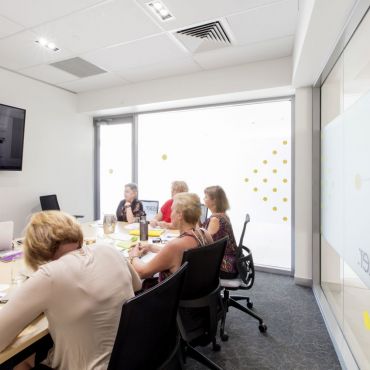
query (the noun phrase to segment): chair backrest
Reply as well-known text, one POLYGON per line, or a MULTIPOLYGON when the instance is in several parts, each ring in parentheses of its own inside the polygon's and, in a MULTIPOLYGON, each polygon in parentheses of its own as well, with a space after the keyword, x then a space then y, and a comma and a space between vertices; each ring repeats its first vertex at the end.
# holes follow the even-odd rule
POLYGON ((59 204, 57 198, 58 197, 54 194, 52 195, 50 195, 40 196, 40 200, 41 208, 43 211, 52 210, 60 210, 59 204))
POLYGON ((201 210, 200 223, 202 226, 207 219, 208 209, 204 204, 201 204, 201 210))
POLYGON ((158 212, 159 206, 159 202, 154 200, 141 200, 141 202, 143 205, 143 209, 146 215, 146 219, 149 221, 151 221, 155 216, 158 212))
POLYGON ((188 268, 185 279, 181 299, 184 300, 191 300, 206 296, 212 292, 218 287, 219 283, 220 269, 227 243, 228 237, 225 237, 209 245, 188 250, 184 252, 182 263, 188 262, 188 268))
POLYGON ((237 255, 237 267, 239 278, 243 281, 245 285, 244 289, 249 289, 253 286, 255 277, 255 271, 252 253, 250 249, 243 244, 244 242, 245 233, 247 224, 250 222, 250 217, 247 213, 245 219, 241 236, 239 243, 237 255))
POLYGON ((161 283, 141 294, 129 300, 123 305, 122 310, 119 327, 109 363, 108 370, 118 370, 122 369, 139 370, 145 369, 146 370, 157 369, 169 356, 173 350, 176 343, 178 331, 176 321, 178 306, 187 264, 184 264, 177 272, 161 283))

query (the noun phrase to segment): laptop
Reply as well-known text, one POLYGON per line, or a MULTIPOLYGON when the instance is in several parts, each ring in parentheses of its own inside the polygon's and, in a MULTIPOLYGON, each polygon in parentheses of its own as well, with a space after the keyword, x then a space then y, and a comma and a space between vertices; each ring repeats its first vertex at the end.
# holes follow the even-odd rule
POLYGON ((8 250, 12 248, 12 244, 13 236, 14 225, 13 221, 8 221, 4 222, 0 222, 0 251, 3 251, 8 250))

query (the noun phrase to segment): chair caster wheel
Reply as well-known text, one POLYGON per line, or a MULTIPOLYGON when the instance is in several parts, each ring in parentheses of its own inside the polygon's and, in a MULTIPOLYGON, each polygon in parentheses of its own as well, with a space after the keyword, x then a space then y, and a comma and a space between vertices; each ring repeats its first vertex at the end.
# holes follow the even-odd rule
POLYGON ((250 309, 254 308, 253 307, 253 302, 247 302, 247 307, 250 309))
POLYGON ((221 350, 221 346, 220 345, 216 343, 215 345, 214 343, 212 348, 214 352, 219 352, 221 350))
POLYGON ((259 329, 261 333, 265 333, 267 331, 267 327, 264 323, 259 325, 259 329))
POLYGON ((221 334, 220 337, 223 342, 224 342, 228 341, 229 337, 227 334, 221 334))

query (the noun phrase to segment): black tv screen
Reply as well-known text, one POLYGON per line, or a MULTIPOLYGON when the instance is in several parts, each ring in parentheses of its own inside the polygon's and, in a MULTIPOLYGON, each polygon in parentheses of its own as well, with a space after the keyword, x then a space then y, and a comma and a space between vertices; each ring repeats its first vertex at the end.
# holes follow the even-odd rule
POLYGON ((0 170, 10 170, 18 171, 22 170, 23 147, 24 137, 26 110, 6 105, 0 104, 0 170))

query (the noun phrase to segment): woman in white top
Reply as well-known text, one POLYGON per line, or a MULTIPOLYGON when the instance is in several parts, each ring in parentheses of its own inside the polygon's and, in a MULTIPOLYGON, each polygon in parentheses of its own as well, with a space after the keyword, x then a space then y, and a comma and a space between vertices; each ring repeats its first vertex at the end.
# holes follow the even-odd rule
MULTIPOLYGON (((134 296, 134 291, 141 289, 141 282, 136 272, 121 254, 114 248, 107 245, 82 246, 83 238, 81 229, 73 217, 59 211, 48 211, 35 214, 27 227, 24 246, 25 261, 36 271, 27 281, 23 283, 0 312, 0 351, 7 347, 21 330, 43 312, 48 320, 50 334, 54 342, 54 346, 44 363, 54 369, 82 370, 107 368, 119 323, 122 305, 125 301, 134 296)), ((26 362, 22 364, 22 370, 34 366, 35 356, 31 356, 26 362)))

